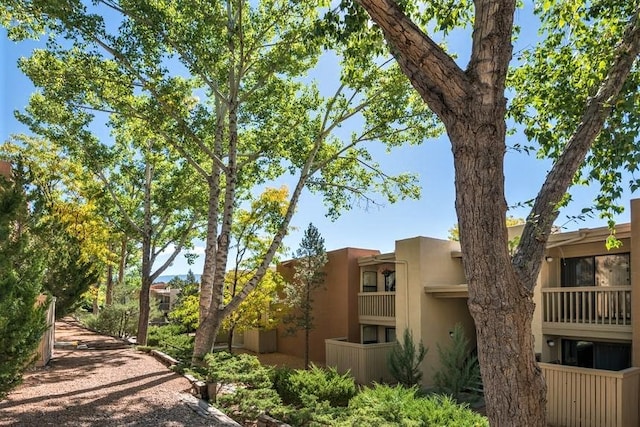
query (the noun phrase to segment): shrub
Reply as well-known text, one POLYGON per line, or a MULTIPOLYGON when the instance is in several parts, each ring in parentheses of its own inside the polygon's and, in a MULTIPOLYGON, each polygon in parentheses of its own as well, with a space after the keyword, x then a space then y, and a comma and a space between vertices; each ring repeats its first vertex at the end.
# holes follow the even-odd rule
POLYGON ((160 326, 150 326, 148 332, 147 345, 156 347, 170 356, 181 361, 187 361, 190 357, 193 351, 193 337, 184 333, 184 328, 180 325, 170 325, 160 326))
POLYGON ((339 374, 335 368, 322 369, 312 364, 310 370, 296 370, 289 376, 288 383, 288 390, 289 396, 293 397, 293 404, 313 407, 316 402, 328 402, 330 406, 346 406, 351 398, 356 395, 357 389, 353 378, 348 372, 343 375, 339 374))
POLYGON ((192 294, 190 295, 179 296, 178 301, 169 313, 168 317, 171 321, 179 324, 189 332, 195 331, 199 323, 199 294, 192 294))
POLYGON ((465 336, 463 327, 459 323, 454 326, 451 338, 451 345, 444 349, 438 344, 438 351, 441 365, 441 369, 434 374, 434 382, 439 392, 445 393, 451 396, 458 401, 463 401, 463 391, 476 389, 481 382, 480 369, 478 361, 476 356, 471 354, 469 348, 469 341, 465 336))
POLYGON ((387 361, 388 367, 391 374, 399 383, 407 387, 412 387, 419 384, 422 378, 422 373, 420 366, 427 352, 421 340, 416 349, 411 331, 408 328, 404 330, 402 345, 397 340, 389 355, 387 361))
POLYGON ((351 400, 348 407, 349 411, 346 415, 336 420, 333 424, 341 426, 366 425, 431 426, 484 427, 490 426, 486 418, 470 410, 467 406, 458 404, 448 396, 433 395, 429 397, 418 397, 416 387, 408 388, 400 386, 375 385, 371 388, 366 388, 351 400))
POLYGON ((285 366, 281 366, 273 369, 273 386, 282 400, 286 404, 294 404, 295 402, 299 402, 299 400, 294 392, 291 387, 290 378, 294 371, 292 368, 285 366))
POLYGON ((217 384, 215 396, 209 396, 215 401, 218 395, 225 385, 234 384, 234 386, 243 386, 250 389, 267 388, 273 388, 272 375, 271 368, 261 365, 257 357, 246 354, 242 354, 234 355, 224 351, 205 355, 206 369, 206 378, 207 382, 217 384))
POLYGON ((83 323, 88 327, 101 333, 122 338, 136 335, 137 330, 138 310, 136 304, 114 304, 104 308, 98 315, 90 315, 82 318, 83 323))
POLYGON ((206 368, 206 382, 216 384, 214 395, 209 398, 221 406, 235 419, 240 422, 255 420, 259 414, 271 411, 281 406, 281 400, 273 386, 273 375, 272 368, 261 365, 257 357, 245 354, 234 355, 227 352, 217 352, 205 356, 206 368))

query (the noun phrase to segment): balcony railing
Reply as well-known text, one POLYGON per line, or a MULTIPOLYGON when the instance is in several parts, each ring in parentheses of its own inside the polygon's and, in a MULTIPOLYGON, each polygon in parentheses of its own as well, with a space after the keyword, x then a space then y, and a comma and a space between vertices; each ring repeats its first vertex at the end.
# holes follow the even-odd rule
POLYGON ((358 294, 358 311, 360 318, 367 318, 372 320, 376 318, 380 318, 395 319, 395 292, 365 292, 358 294))
POLYGON ((339 373, 350 372, 358 384, 369 384, 375 382, 393 382, 394 380, 388 369, 387 360, 388 354, 396 343, 363 344, 347 342, 345 338, 325 339, 326 362, 326 366, 335 367, 339 373))
POLYGON ((543 314, 543 322, 550 323, 603 325, 609 326, 614 325, 631 325, 631 288, 627 286, 603 287, 592 286, 588 287, 568 287, 542 288, 543 314))
POLYGON ((550 426, 573 426, 594 427, 605 426, 618 427, 635 426, 639 425, 638 406, 638 394, 640 390, 640 368, 634 367, 619 371, 609 371, 541 363, 540 365, 547 384, 547 403, 548 421, 550 426))

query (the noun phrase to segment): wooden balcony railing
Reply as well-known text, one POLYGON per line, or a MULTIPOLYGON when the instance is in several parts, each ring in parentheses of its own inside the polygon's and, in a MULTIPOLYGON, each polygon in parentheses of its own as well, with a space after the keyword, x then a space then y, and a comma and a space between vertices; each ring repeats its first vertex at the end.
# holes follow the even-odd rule
POLYGON ((395 318, 395 292, 366 292, 358 294, 358 311, 360 317, 373 318, 395 318))
POLYGON ((543 322, 569 324, 622 325, 631 325, 631 286, 600 287, 596 286, 589 287, 567 287, 545 288, 541 289, 542 293, 543 313, 543 322))
POLYGON ((358 384, 369 384, 375 382, 391 382, 394 380, 388 369, 387 358, 395 343, 362 344, 347 342, 345 338, 325 339, 326 362, 326 366, 335 367, 339 373, 351 372, 358 384))
POLYGON ((550 426, 569 426, 598 427, 603 426, 618 427, 639 426, 638 395, 640 391, 640 368, 634 367, 619 371, 609 371, 540 363, 541 368, 547 384, 547 404, 548 422, 550 426))

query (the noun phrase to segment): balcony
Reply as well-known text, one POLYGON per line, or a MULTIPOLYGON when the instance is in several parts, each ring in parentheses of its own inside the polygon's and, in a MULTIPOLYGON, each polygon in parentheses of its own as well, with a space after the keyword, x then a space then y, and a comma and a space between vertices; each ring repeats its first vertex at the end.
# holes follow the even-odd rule
POLYGON ((627 286, 619 286, 607 287, 590 286, 586 287, 566 287, 542 288, 543 334, 596 338, 631 339, 631 288, 627 286))
POLYGON ((395 326, 395 292, 365 292, 358 294, 358 304, 359 322, 362 324, 374 324, 395 326))
POLYGON ((347 342, 345 338, 325 339, 326 366, 335 367, 339 373, 350 372, 358 384, 370 384, 374 382, 395 382, 389 371, 387 365, 388 354, 396 343, 363 344, 347 342))
POLYGON ((549 426, 575 426, 596 427, 601 426, 622 427, 639 425, 638 404, 638 394, 640 390, 640 368, 634 367, 619 371, 610 371, 540 363, 541 368, 547 384, 547 409, 549 426))

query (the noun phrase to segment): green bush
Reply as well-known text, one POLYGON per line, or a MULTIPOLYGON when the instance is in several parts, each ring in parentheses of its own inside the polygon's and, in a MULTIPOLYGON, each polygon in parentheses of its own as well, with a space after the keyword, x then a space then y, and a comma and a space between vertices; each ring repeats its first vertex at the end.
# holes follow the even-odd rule
POLYGON ((169 325, 157 326, 155 325, 149 326, 147 334, 147 345, 152 346, 160 346, 162 342, 166 341, 168 339, 173 336, 184 334, 185 330, 181 325, 173 324, 167 324, 169 325))
POLYGON ((327 401, 331 407, 346 406, 351 398, 356 395, 357 389, 353 377, 348 373, 343 375, 339 374, 335 368, 322 369, 312 364, 310 370, 296 370, 289 375, 288 384, 285 388, 287 398, 293 398, 292 404, 299 406, 308 406, 313 407, 316 402, 327 401))
POLYGON ((206 367, 206 378, 207 382, 217 384, 215 396, 209 396, 215 400, 225 385, 243 386, 250 389, 266 388, 273 389, 272 375, 272 368, 266 367, 260 364, 258 358, 252 355, 244 354, 235 355, 224 351, 207 354, 205 357, 206 367))
MULTIPOLYGON (((199 322, 199 294, 192 294, 190 295, 180 295, 177 302, 169 313, 168 318, 173 322, 180 324, 186 331, 191 332, 197 329, 199 322)), ((185 292, 189 292, 186 289, 185 292)))
POLYGON ((438 344, 438 351, 441 365, 441 369, 434 374, 434 382, 438 391, 449 395, 458 401, 468 400, 467 396, 474 396, 463 392, 476 389, 481 385, 480 367, 476 356, 472 354, 469 349, 469 341, 465 336, 463 327, 459 323, 455 325, 452 333, 450 346, 443 348, 438 344))
POLYGON ((241 423, 250 420, 255 420, 259 414, 277 410, 282 404, 277 392, 273 387, 273 375, 272 368, 261 365, 257 357, 246 354, 231 354, 227 352, 217 352, 205 356, 206 368, 206 382, 216 384, 214 395, 209 397, 215 403, 222 407, 228 414, 241 423))
POLYGON ((423 375, 420 366, 427 352, 421 340, 416 348, 411 331, 407 327, 404 331, 402 344, 397 341, 389 354, 387 361, 388 367, 391 374, 399 383, 407 387, 412 387, 419 384, 423 375))
POLYGON ((299 400, 293 390, 291 389, 290 378, 294 371, 292 368, 285 366, 281 366, 273 369, 273 386, 282 400, 286 404, 293 404, 300 401, 299 400))
POLYGON ((483 416, 472 411, 465 405, 460 405, 448 396, 433 395, 428 397, 418 397, 416 388, 407 388, 400 385, 394 387, 385 385, 375 385, 374 387, 365 389, 351 400, 348 407, 349 411, 346 415, 334 421, 333 425, 344 426, 364 425, 427 426, 485 427, 489 426, 488 420, 483 416))
POLYGON ((89 315, 81 319, 86 326, 103 334, 124 338, 131 336, 135 336, 137 331, 138 311, 136 304, 113 304, 104 308, 98 315, 89 315))
POLYGON ((184 333, 184 328, 180 325, 169 324, 162 326, 150 326, 148 332, 147 345, 159 348, 159 350, 180 361, 185 361, 189 360, 193 352, 193 344, 194 338, 184 333))

